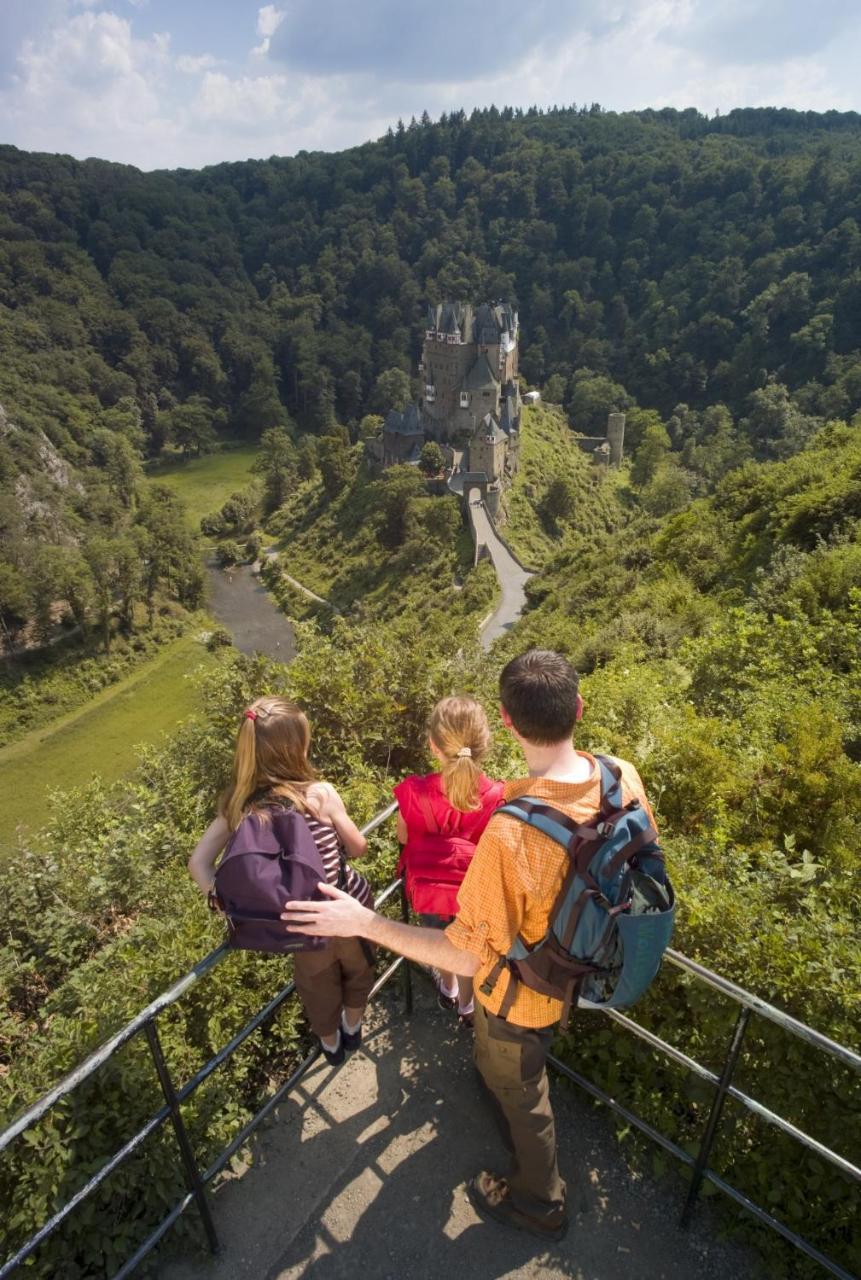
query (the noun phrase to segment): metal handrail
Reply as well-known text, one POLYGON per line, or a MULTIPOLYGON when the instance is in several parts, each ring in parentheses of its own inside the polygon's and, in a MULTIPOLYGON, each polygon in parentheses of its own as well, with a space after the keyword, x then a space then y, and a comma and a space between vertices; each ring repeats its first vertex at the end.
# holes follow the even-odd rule
MULTIPOLYGON (((10 1275, 60 1223, 162 1124, 172 1120, 190 1188, 116 1274, 113 1280, 125 1280, 193 1202, 197 1203, 211 1249, 219 1247, 204 1189, 319 1057, 319 1046, 310 1052, 203 1173, 197 1168, 179 1107, 218 1067, 296 991, 292 980, 263 1007, 177 1091, 173 1086, 158 1038, 156 1018, 222 961, 230 949, 225 942, 208 954, 173 985, 157 997, 25 1111, 0 1136, 0 1151, 91 1075, 138 1032, 146 1034, 166 1103, 1 1268, 0 1280, 10 1275)), ((731 1084, 751 1014, 761 1016, 855 1070, 861 1070, 861 1056, 675 950, 664 953, 669 962, 741 1005, 720 1076, 617 1010, 604 1010, 613 1022, 716 1088, 715 1096, 696 1158, 575 1070, 551 1054, 548 1062, 560 1073, 604 1103, 693 1171, 681 1224, 688 1223, 702 1183, 707 1181, 840 1280, 854 1280, 852 1275, 729 1184, 707 1165, 727 1096, 836 1166, 846 1176, 861 1181, 861 1169, 731 1084)), ((405 920, 408 914, 402 879, 394 879, 374 900, 377 910, 401 890, 401 914, 405 920)), ((398 806, 393 801, 361 829, 366 836, 393 816, 398 806)), ((375 995, 405 963, 398 956, 378 979, 370 995, 375 995)), ((409 963, 405 967, 407 1013, 412 1007, 409 963)))

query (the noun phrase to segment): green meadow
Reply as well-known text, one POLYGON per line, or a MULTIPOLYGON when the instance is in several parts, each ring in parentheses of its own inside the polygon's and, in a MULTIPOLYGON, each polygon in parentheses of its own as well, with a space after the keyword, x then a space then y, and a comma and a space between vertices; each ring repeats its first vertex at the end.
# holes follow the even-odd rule
MULTIPOLYGON (((110 784, 134 768, 139 745, 155 742, 198 707, 194 672, 217 661, 191 634, 166 645, 127 676, 91 697, 83 705, 53 719, 46 708, 47 722, 0 750, 0 861, 19 826, 35 828, 43 824, 45 799, 53 790, 75 788, 97 776, 110 784)), ((249 484, 256 448, 243 445, 197 458, 160 465, 148 473, 149 482, 166 484, 185 500, 190 528, 198 529, 201 517, 219 508, 233 492, 249 484)))
POLYGON ((148 478, 153 482, 163 484, 174 490, 185 502, 188 514, 189 525, 197 531, 202 517, 219 509, 231 494, 245 487, 252 478, 252 465, 257 454, 256 446, 244 445, 231 447, 193 459, 160 464, 148 471, 148 478))
POLYGON ((164 647, 158 655, 127 678, 100 692, 83 707, 57 719, 0 751, 0 861, 8 848, 18 825, 38 827, 43 824, 45 803, 50 791, 80 786, 98 775, 106 782, 113 782, 134 767, 138 745, 155 742, 181 719, 193 713, 199 706, 195 674, 202 668, 212 667, 217 661, 194 636, 186 636, 164 647))

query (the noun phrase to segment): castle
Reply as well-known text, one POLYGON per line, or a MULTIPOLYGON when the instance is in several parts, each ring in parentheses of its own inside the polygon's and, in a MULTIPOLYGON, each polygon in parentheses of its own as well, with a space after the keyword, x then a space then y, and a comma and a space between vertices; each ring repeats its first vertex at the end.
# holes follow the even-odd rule
POLYGON ((424 442, 434 440, 442 446, 450 466, 457 460, 461 471, 497 489, 505 476, 513 476, 518 464, 520 419, 522 404, 518 380, 518 315, 508 303, 483 304, 476 308, 461 302, 447 302, 429 307, 420 370, 423 381, 423 395, 417 404, 411 404, 402 412, 392 409, 384 421, 381 444, 376 451, 383 466, 417 461, 424 442))

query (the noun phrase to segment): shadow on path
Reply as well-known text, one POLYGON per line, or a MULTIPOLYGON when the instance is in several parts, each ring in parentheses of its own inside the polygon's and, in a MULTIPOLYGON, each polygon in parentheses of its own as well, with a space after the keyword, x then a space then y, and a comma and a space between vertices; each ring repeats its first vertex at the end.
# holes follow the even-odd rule
POLYGON ((502 1277, 579 1280, 727 1280, 754 1280, 763 1273, 747 1250, 715 1240, 706 1207, 698 1211, 698 1223, 688 1235, 676 1227, 681 1201, 678 1185, 653 1184, 630 1170, 603 1114, 577 1095, 555 1086, 553 1094, 560 1136, 560 1167, 568 1183, 572 1225, 566 1240, 553 1246, 478 1218, 465 1196, 465 1181, 481 1168, 501 1169, 505 1153, 481 1097, 472 1065, 470 1038, 437 1008, 421 983, 413 1019, 404 1019, 394 990, 378 1000, 364 1046, 337 1073, 323 1063, 310 1072, 253 1146, 253 1165, 213 1195, 214 1217, 224 1246, 218 1258, 163 1263, 158 1273, 165 1280, 290 1280, 309 1274, 316 1280, 355 1280, 356 1276, 434 1280, 465 1275, 472 1280, 498 1280, 502 1277))

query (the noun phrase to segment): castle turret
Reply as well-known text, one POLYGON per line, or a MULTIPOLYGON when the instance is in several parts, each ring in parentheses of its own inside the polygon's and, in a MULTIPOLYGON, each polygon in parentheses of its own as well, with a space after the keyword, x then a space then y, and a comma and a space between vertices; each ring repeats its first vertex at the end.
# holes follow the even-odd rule
POLYGON ((622 465, 624 436, 626 416, 624 412, 611 412, 608 417, 606 438, 609 444, 610 454, 609 460, 611 465, 616 466, 622 465))

